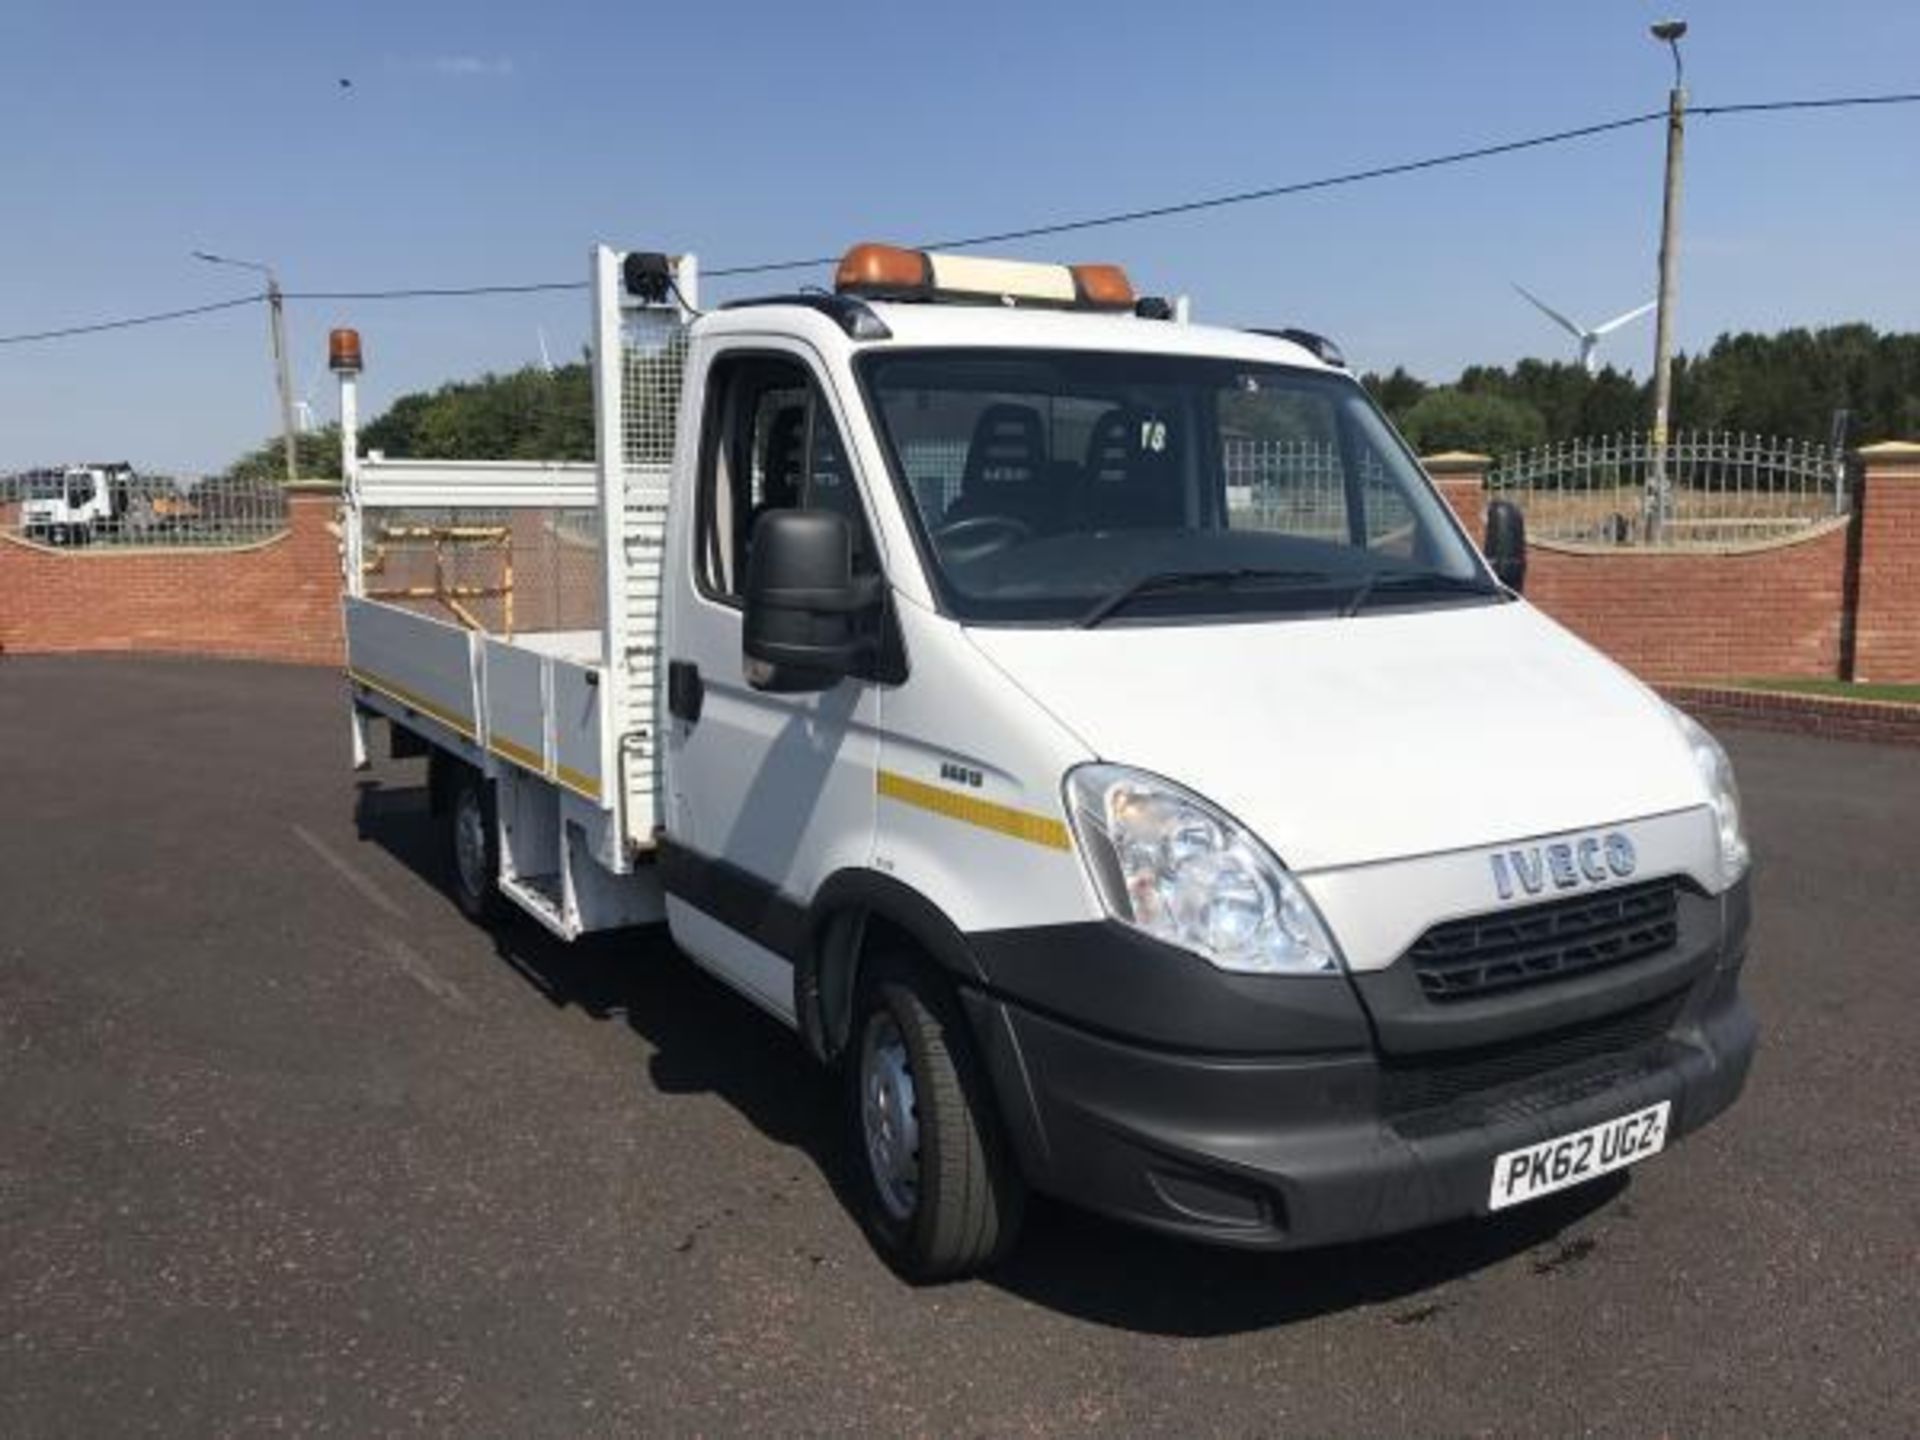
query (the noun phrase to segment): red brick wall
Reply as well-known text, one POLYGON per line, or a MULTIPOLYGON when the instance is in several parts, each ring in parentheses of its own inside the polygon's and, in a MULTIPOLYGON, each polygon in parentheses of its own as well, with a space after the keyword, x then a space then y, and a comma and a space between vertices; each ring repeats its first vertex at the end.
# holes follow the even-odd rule
POLYGON ((1860 452, 1864 469, 1861 500, 1860 563, 1852 678, 1887 682, 1920 681, 1920 445, 1895 443, 1867 447, 1860 452))
POLYGON ((1833 678, 1840 673, 1847 534, 1844 525, 1808 539, 1762 550, 1709 554, 1614 551, 1582 553, 1531 545, 1526 591, 1528 600, 1640 675, 1653 680, 1764 677, 1833 678))
POLYGON ((289 533, 255 548, 225 551, 98 549, 49 550, 0 535, 0 652, 163 651, 337 665, 342 653, 336 494, 320 491, 289 496, 289 533))
MULTIPOLYGON (((289 535, 246 552, 46 550, 0 537, 0 651, 156 650, 334 664, 341 652, 335 494, 313 491, 291 497, 289 535)), ((1849 537, 1843 527, 1785 546, 1732 554, 1582 553, 1535 544, 1530 555, 1528 596, 1544 610, 1643 676, 1658 680, 1839 676, 1849 537)), ((1880 446, 1864 451, 1855 678, 1920 681, 1920 446, 1880 446)), ((1484 457, 1457 455, 1427 461, 1442 491, 1477 540, 1482 530, 1484 457)), ((536 567, 528 567, 527 600, 538 590, 536 567)))
MULTIPOLYGON (((1845 526, 1785 545, 1730 553, 1649 553, 1626 550, 1584 552, 1535 542, 1529 550, 1528 599, 1640 675, 1657 680, 1781 677, 1832 678, 1841 675, 1848 536, 1845 526)), ((1891 679, 1920 675, 1920 447, 1889 447, 1863 451, 1866 473, 1861 516, 1865 541, 1857 651, 1881 664, 1878 676, 1856 663, 1856 676, 1891 679), (1889 472, 1898 463, 1913 467, 1904 482, 1889 472), (1858 649, 1868 627, 1876 637, 1865 650, 1858 649)), ((1423 461, 1440 491, 1478 542, 1484 528, 1484 456, 1450 453, 1423 461)))
POLYGON ((1443 497, 1454 511, 1475 543, 1482 543, 1485 525, 1484 475, 1492 461, 1490 457, 1468 452, 1449 452, 1423 458, 1422 463, 1443 497))

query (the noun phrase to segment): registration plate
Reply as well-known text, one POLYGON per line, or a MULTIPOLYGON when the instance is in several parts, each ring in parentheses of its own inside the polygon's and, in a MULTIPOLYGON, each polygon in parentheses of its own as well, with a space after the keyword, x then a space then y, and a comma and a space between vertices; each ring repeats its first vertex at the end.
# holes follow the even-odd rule
POLYGON ((1666 1141, 1671 1102, 1664 1103, 1582 1130, 1499 1155, 1494 1162, 1489 1206, 1494 1211, 1552 1193, 1631 1165, 1662 1150, 1666 1141))

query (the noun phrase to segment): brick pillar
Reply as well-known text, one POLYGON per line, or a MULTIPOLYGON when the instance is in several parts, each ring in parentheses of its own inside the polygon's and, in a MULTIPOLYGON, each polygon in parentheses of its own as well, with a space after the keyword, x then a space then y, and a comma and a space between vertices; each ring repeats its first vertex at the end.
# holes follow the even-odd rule
POLYGON ((343 579, 341 484, 336 481, 298 481, 287 484, 289 534, 283 546, 287 590, 271 642, 277 657, 300 663, 343 664, 344 644, 341 598, 343 579))
POLYGON ((1489 456, 1469 452, 1452 451, 1421 458, 1421 463, 1477 545, 1482 541, 1485 523, 1485 474, 1492 462, 1489 456))
POLYGON ((1857 453, 1861 464, 1858 585, 1854 623, 1853 680, 1920 683, 1920 443, 1890 442, 1861 448, 1857 453))

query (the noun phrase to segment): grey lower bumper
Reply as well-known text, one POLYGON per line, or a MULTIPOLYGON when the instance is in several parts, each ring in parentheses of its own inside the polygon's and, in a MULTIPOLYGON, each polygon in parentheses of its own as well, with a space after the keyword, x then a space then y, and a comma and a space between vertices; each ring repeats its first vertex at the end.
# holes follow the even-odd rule
POLYGON ((1687 993, 1670 997, 1669 1024, 1629 1048, 1598 1054, 1523 1080, 1404 1110, 1391 1068, 1367 1051, 1273 1060, 1170 1052, 1116 1040, 986 994, 974 992, 968 1003, 1024 1167, 1038 1189, 1134 1223, 1207 1241, 1262 1248, 1304 1247, 1381 1235, 1487 1212, 1495 1156, 1670 1100, 1670 1140, 1700 1127, 1734 1102, 1743 1086, 1756 1042, 1756 1023, 1737 990, 1738 964, 1711 973, 1687 993))

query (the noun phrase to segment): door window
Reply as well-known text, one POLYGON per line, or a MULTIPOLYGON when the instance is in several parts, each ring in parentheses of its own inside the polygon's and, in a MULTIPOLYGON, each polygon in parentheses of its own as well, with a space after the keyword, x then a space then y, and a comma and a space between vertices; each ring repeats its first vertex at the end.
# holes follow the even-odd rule
POLYGON ((771 509, 822 508, 842 511, 853 526, 855 572, 872 574, 877 568, 865 514, 842 439, 817 384, 801 362, 754 354, 722 359, 710 371, 707 430, 698 506, 698 574, 701 591, 710 598, 737 604, 755 523, 771 509))

